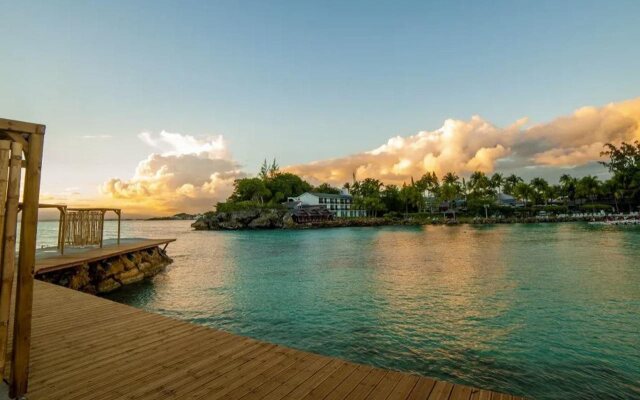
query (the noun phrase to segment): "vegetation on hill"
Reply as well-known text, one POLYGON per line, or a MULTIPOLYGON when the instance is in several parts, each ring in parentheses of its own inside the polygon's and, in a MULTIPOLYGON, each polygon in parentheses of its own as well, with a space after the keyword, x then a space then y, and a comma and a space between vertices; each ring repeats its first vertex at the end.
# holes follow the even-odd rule
MULTIPOLYGON (((496 205, 496 195, 503 194, 514 196, 523 206, 519 210, 530 211, 565 212, 571 207, 587 211, 610 210, 629 211, 636 210, 640 202, 640 142, 624 143, 618 147, 608 143, 602 153, 609 160, 601 162, 613 176, 604 182, 591 175, 578 178, 563 174, 556 185, 538 177, 526 182, 515 174, 506 176, 500 173, 488 175, 478 170, 465 179, 450 171, 439 179, 434 172, 428 172, 418 179, 398 185, 384 183, 378 179, 368 178, 345 183, 343 187, 348 189, 353 198, 353 207, 366 210, 373 216, 437 212, 442 204, 456 204, 464 201, 464 211, 470 215, 482 215, 486 213, 513 214, 514 208, 496 205)), ((278 208, 289 197, 297 196, 305 192, 339 193, 339 189, 325 183, 315 187, 295 174, 280 171, 279 167, 275 160, 270 164, 265 160, 257 177, 239 179, 234 182, 234 191, 225 203, 217 203, 216 210, 222 212, 255 208, 278 208)), ((460 208, 452 205, 452 209, 460 208)))

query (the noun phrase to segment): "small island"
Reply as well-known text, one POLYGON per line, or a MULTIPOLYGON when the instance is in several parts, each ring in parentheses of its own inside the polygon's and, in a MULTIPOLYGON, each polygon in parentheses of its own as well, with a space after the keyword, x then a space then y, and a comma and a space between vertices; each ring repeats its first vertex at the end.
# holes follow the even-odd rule
POLYGON ((152 217, 147 219, 147 220, 152 221, 156 221, 177 220, 193 220, 197 219, 198 215, 196 214, 182 213, 178 213, 171 216, 152 217))

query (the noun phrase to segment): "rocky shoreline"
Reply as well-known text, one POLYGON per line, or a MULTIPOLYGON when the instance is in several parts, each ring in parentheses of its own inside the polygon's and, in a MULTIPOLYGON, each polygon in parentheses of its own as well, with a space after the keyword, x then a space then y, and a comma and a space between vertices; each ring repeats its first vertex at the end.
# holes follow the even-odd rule
POLYGON ((36 279, 73 289, 93 294, 102 294, 111 292, 123 286, 131 284, 156 275, 174 261, 159 247, 142 250, 91 263, 87 263, 77 268, 68 269, 37 274, 36 279))
POLYGON ((345 227, 407 226, 436 225, 481 224, 546 223, 552 223, 590 221, 604 221, 607 217, 599 214, 575 216, 514 217, 508 218, 486 218, 459 216, 455 220, 436 216, 424 216, 418 217, 412 216, 396 218, 384 217, 350 218, 339 218, 328 221, 305 223, 294 223, 289 211, 281 209, 253 209, 239 211, 215 213, 207 213, 199 217, 191 226, 196 230, 246 230, 269 229, 299 229, 345 227))

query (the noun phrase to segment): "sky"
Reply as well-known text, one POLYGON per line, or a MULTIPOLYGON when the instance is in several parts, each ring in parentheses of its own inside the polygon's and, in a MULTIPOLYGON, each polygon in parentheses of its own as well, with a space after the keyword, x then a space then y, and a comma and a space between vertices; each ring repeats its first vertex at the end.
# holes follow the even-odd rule
POLYGON ((234 179, 255 174, 264 158, 276 158, 280 165, 315 182, 328 181, 339 186, 356 171, 359 178, 373 176, 396 184, 430 170, 467 174, 473 170, 515 172, 527 178, 540 175, 554 181, 563 172, 605 175, 605 170, 596 164, 602 142, 640 139, 640 45, 640 2, 636 1, 296 1, 39 1, 25 2, 0 0, 0 117, 47 124, 42 185, 43 201, 85 205, 121 205, 129 215, 158 215, 184 211, 204 211, 229 194, 234 179))

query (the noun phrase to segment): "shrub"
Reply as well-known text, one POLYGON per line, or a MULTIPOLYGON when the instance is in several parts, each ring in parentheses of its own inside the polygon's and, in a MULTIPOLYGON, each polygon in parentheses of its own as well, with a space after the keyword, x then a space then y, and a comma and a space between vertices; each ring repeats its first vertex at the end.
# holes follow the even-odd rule
POLYGON ((237 202, 218 202, 216 205, 216 212, 228 212, 249 210, 256 209, 281 209, 285 206, 278 204, 261 204, 260 202, 252 201, 239 201, 237 202))
POLYGON ((581 206, 580 207, 581 210, 587 212, 597 212, 602 210, 605 211, 612 211, 613 207, 611 205, 603 204, 586 204, 581 206))

